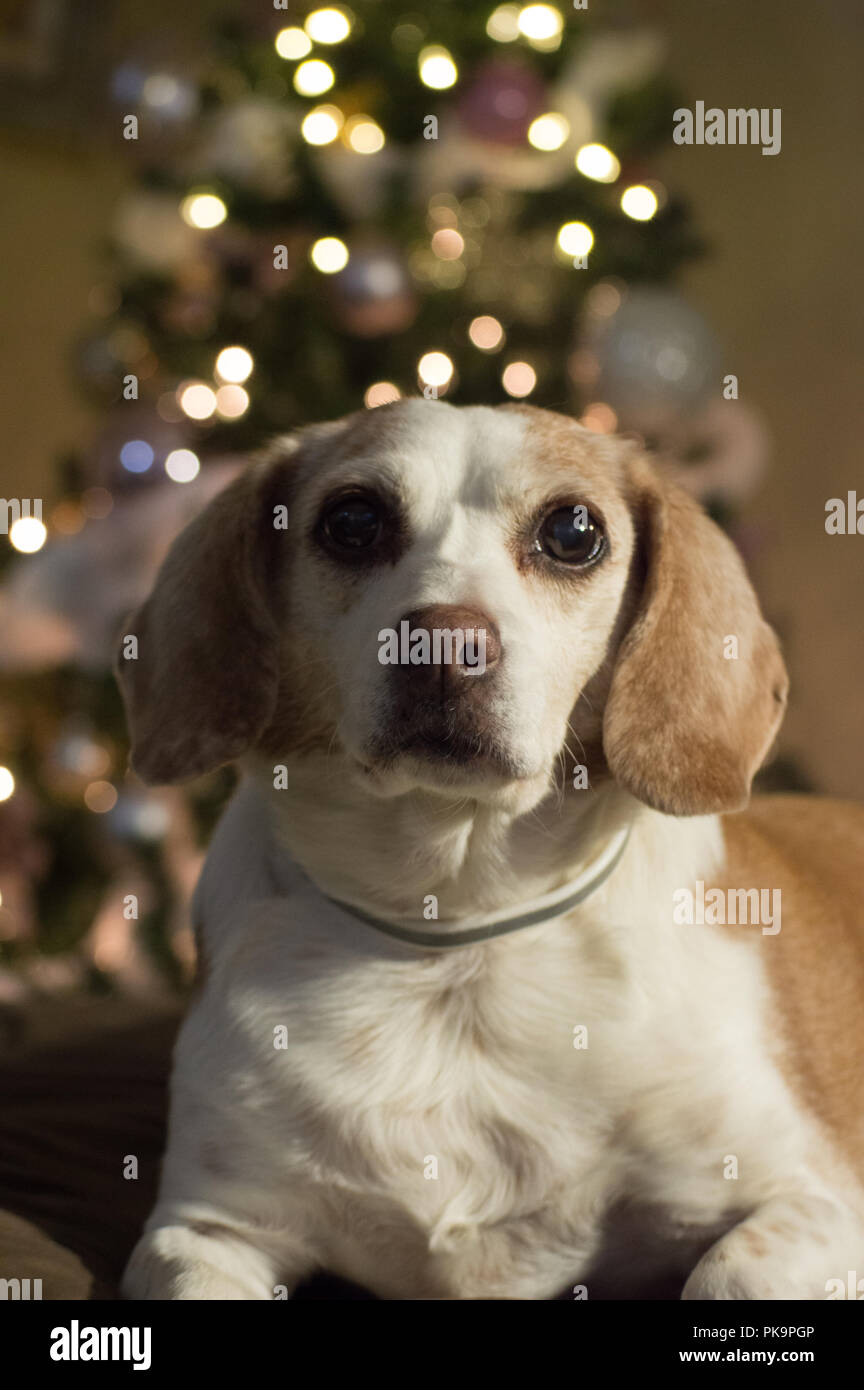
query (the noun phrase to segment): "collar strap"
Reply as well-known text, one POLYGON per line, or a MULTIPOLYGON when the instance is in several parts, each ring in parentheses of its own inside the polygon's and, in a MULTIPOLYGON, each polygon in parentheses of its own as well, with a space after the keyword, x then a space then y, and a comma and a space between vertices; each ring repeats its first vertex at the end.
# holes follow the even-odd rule
POLYGON ((443 949, 477 944, 561 917, 591 896, 611 875, 623 856, 630 836, 630 828, 626 827, 614 838, 595 862, 577 878, 562 888, 535 900, 527 909, 514 916, 493 915, 484 921, 458 931, 448 932, 422 930, 388 921, 342 900, 325 895, 329 901, 362 922, 401 942, 419 947, 443 949))

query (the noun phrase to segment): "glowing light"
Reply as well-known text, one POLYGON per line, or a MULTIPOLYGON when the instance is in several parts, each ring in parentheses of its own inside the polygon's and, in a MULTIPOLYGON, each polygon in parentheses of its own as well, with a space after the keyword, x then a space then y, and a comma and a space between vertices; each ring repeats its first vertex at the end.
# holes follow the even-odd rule
POLYGON ((504 4, 495 9, 489 17, 486 27, 487 35, 495 41, 503 43, 513 42, 519 38, 519 24, 520 6, 516 4, 504 4))
POLYGON ((317 240, 313 245, 310 251, 310 258, 314 266, 323 273, 330 274, 339 272, 347 265, 349 258, 348 248, 343 241, 335 237, 325 237, 317 240))
POLYGON ((608 148, 601 144, 591 143, 581 147, 576 156, 576 167, 581 174, 593 180, 605 183, 615 182, 620 173, 620 164, 617 158, 608 148))
POLYGON ((223 382, 242 383, 248 378, 254 368, 254 359, 248 350, 241 346, 230 346, 221 350, 216 360, 215 367, 216 374, 223 382))
POLYGON ((318 59, 310 59, 300 64, 296 70, 293 78, 295 89, 303 96, 317 96, 330 89, 335 81, 335 73, 328 63, 318 59))
POLYGON ((180 483, 186 483, 191 481, 198 475, 200 468, 200 462, 196 454, 188 449, 177 449, 170 452, 165 459, 164 466, 166 474, 174 481, 180 483))
POLYGON ((401 393, 398 387, 388 381, 382 381, 371 384, 364 395, 364 403, 367 408, 375 408, 395 401, 401 398, 401 393))
POLYGON ((312 42, 304 31, 298 27, 289 27, 281 30, 277 35, 275 41, 275 47, 279 56, 287 60, 298 60, 305 57, 311 50, 312 42))
POLYGON ((532 4, 523 8, 519 14, 517 23, 519 32, 529 40, 548 41, 560 37, 563 27, 563 18, 558 10, 546 4, 532 4))
POLYGON ((301 133, 304 139, 309 143, 316 146, 322 146, 332 142, 338 135, 342 127, 344 118, 340 109, 330 104, 314 108, 305 117, 301 126, 301 133))
POLYGON ((580 420, 581 424, 594 432, 607 434, 614 433, 617 428, 618 422, 617 415, 609 405, 603 402, 596 402, 587 406, 580 420))
POLYGON ((653 190, 644 185, 634 185, 625 189, 621 197, 621 207, 625 214, 636 220, 643 221, 650 220, 655 214, 658 208, 658 199, 653 190))
POLYGON ((468 334, 471 341, 475 346, 485 351, 493 351, 502 344, 504 335, 503 327, 497 319, 487 314, 473 319, 469 325, 468 334))
POLYGON ((622 294, 615 284, 608 281, 603 281, 594 286, 588 293, 586 297, 586 303, 589 313, 594 316, 602 318, 609 317, 617 311, 622 301, 622 294))
POLYGON ((424 85, 435 90, 444 90, 454 85, 458 77, 458 70, 452 57, 446 48, 434 45, 425 47, 419 55, 419 76, 424 85))
POLYGON ((130 473, 144 473, 151 467, 155 456, 154 451, 150 444, 142 440, 132 440, 125 443, 121 449, 119 456, 121 464, 130 473))
POLYGON ((563 225, 558 232, 557 243, 562 252, 569 256, 577 257, 587 255, 594 243, 594 237, 590 228, 582 222, 570 222, 563 225))
POLYGON ((358 115, 351 118, 346 124, 345 135, 350 146, 355 152, 366 155, 376 153, 382 149, 385 143, 385 135, 380 126, 370 117, 363 115, 358 115))
POLYGON ((9 769, 4 766, 0 766, 0 802, 8 800, 15 790, 15 780, 13 775, 9 769))
POLYGON ((465 248, 464 238, 458 232, 451 228, 441 228, 435 232, 431 240, 431 247, 435 255, 444 260, 456 260, 461 256, 465 248))
POLYGON ((83 798, 88 809, 96 813, 102 814, 108 812, 116 805, 118 798, 117 789, 109 782, 102 780, 98 780, 89 784, 84 791, 83 798))
POLYGON ((156 108, 171 107, 182 93, 179 82, 169 74, 155 73, 145 80, 142 90, 142 97, 146 104, 156 108))
POLYGON ((431 386, 443 386, 452 378, 454 366, 451 360, 445 353, 438 351, 433 351, 423 355, 419 361, 417 369, 420 380, 425 384, 431 386))
POLYGON ((569 122, 562 114, 552 112, 537 117, 531 124, 528 130, 528 141, 536 149, 546 151, 553 151, 559 149, 566 141, 570 132, 569 122))
POLYGON ((451 198, 447 195, 439 195, 428 202, 428 223, 438 226, 457 227, 459 216, 459 204, 455 198, 451 198))
POLYGON ((310 39, 320 44, 336 44, 343 41, 350 32, 351 26, 350 21, 345 13, 335 8, 324 8, 311 12, 305 21, 304 28, 310 39))
POLYGON ((511 363, 506 367, 502 375, 502 384, 506 392, 510 395, 517 398, 523 398, 529 395, 534 388, 537 380, 536 373, 529 363, 519 361, 511 363))
POLYGON ((39 518, 22 516, 13 522, 8 533, 9 542, 19 553, 32 554, 41 549, 47 538, 47 529, 39 518))
POLYGON ((216 408, 216 395, 211 387, 202 382, 193 382, 181 388, 178 398, 182 410, 190 418, 197 420, 203 420, 212 416, 216 408))
POLYGON ((220 387, 216 393, 216 405, 217 413, 224 419, 236 419, 243 415, 248 408, 250 400, 248 393, 241 385, 229 384, 220 387))
POLYGON ((83 777, 92 778, 104 777, 111 765, 111 757, 107 748, 102 745, 92 742, 88 735, 83 733, 76 733, 63 740, 57 751, 57 758, 64 771, 83 777))
POLYGON ((227 217, 227 208, 223 200, 214 194, 199 193, 188 195, 181 204, 181 215, 187 224, 199 229, 209 229, 220 225, 227 217))

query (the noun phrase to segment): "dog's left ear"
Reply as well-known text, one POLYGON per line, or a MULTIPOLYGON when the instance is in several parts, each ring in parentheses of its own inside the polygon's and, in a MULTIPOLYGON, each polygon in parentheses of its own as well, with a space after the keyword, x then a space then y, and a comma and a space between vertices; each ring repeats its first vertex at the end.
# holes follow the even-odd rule
POLYGON ((252 466, 215 498, 176 538, 164 561, 149 599, 126 623, 116 664, 132 740, 131 767, 149 783, 180 782, 208 772, 248 751, 268 722, 276 700, 279 664, 279 636, 273 613, 274 504, 288 491, 278 463, 252 466))
POLYGON ((636 457, 629 466, 643 586, 637 616, 621 644, 604 715, 603 745, 607 763, 617 781, 642 801, 670 815, 695 815, 740 809, 749 799, 751 780, 773 742, 784 711, 788 682, 776 635, 764 620, 739 554, 731 542, 682 489, 660 477, 646 461, 636 457))

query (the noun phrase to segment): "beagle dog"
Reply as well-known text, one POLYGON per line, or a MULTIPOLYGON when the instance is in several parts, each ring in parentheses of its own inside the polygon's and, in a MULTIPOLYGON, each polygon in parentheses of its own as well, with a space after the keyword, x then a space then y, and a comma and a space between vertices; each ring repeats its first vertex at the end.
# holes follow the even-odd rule
POLYGON ((775 739, 787 694, 784 663, 732 543, 629 442, 592 433, 560 415, 519 404, 488 408, 411 399, 299 431, 229 485, 174 542, 149 599, 130 621, 119 664, 137 773, 149 783, 181 782, 236 760, 242 779, 215 834, 194 901, 201 976, 175 1051, 168 1145, 157 1204, 124 1274, 129 1299, 282 1299, 318 1269, 345 1277, 384 1299, 523 1299, 678 1296, 688 1299, 822 1299, 864 1265, 864 811, 822 800, 772 796, 747 808, 752 777, 775 739), (433 637, 460 632, 450 651, 433 637))

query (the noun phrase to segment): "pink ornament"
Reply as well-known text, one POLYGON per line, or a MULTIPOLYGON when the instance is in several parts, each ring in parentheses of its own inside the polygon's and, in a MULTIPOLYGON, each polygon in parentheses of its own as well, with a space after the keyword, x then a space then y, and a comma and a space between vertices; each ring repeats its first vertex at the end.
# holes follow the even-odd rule
POLYGON ((516 145, 524 143, 530 123, 546 109, 547 99, 543 82, 531 68, 512 61, 491 60, 478 68, 462 95, 459 110, 467 131, 476 138, 500 144, 516 145))

